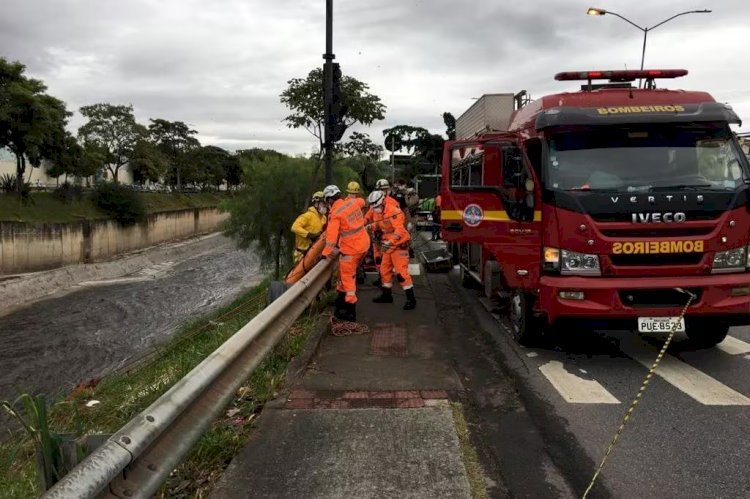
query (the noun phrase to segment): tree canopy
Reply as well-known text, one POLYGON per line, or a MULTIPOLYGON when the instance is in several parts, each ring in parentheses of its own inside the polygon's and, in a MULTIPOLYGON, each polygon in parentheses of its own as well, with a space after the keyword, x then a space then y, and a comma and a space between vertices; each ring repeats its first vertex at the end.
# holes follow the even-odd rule
POLYGON ((200 142, 193 136, 198 133, 182 121, 170 121, 162 119, 150 119, 151 123, 148 128, 151 139, 163 154, 168 158, 169 164, 168 174, 175 179, 178 190, 182 188, 183 175, 183 171, 190 167, 187 160, 188 154, 200 147, 200 142))
POLYGON ((80 110, 81 114, 87 119, 86 123, 80 127, 78 133, 85 146, 96 148, 104 154, 104 164, 111 174, 115 182, 117 182, 119 169, 128 163, 139 141, 146 136, 147 131, 145 127, 137 123, 134 114, 132 105, 115 105, 107 103, 100 103, 88 106, 84 106, 80 110))
MULTIPOLYGON (((316 68, 309 72, 307 78, 295 78, 288 81, 288 87, 280 95, 281 102, 287 106, 291 112, 284 120, 289 128, 302 128, 306 130, 319 140, 320 155, 323 151, 324 137, 324 117, 323 68, 316 68)), ((341 79, 341 86, 342 100, 348 109, 343 121, 347 128, 357 123, 370 126, 374 121, 384 119, 386 107, 381 101, 379 97, 369 92, 369 86, 353 77, 344 75, 341 79)))
POLYGON ((17 167, 16 180, 18 192, 22 192, 23 181, 27 159, 34 168, 40 166, 42 160, 55 157, 64 146, 65 136, 65 126, 70 115, 62 101, 45 93, 46 87, 42 82, 25 76, 25 66, 17 62, 10 62, 0 57, 0 147, 5 147, 15 155, 17 167))

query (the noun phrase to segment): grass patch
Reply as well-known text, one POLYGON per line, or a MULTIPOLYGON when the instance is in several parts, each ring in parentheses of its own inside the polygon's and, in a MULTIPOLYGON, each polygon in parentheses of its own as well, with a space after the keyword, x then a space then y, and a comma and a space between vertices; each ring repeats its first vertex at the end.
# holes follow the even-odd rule
MULTIPOLYGON (((267 284, 255 288, 228 306, 186 326, 168 343, 152 354, 141 359, 126 372, 119 372, 106 377, 94 387, 80 387, 64 400, 50 407, 50 427, 57 433, 73 432, 82 434, 113 433, 147 407, 264 308, 267 284), (85 407, 90 400, 100 401, 93 407, 85 407)), ((157 497, 203 497, 246 441, 256 416, 266 402, 275 396, 289 362, 300 350, 317 319, 317 312, 301 317, 274 350, 258 367, 237 393, 224 414, 199 441, 186 459, 171 475, 157 497)), ((17 431, 0 446, 0 489, 3 497, 22 498, 38 496, 33 446, 26 436, 17 431)))
MULTIPOLYGON (((83 219, 97 220, 108 218, 107 214, 100 210, 93 202, 89 192, 80 199, 66 202, 50 192, 32 193, 30 202, 23 203, 13 194, 0 194, 0 221, 6 221, 32 223, 66 223, 79 221, 83 219)), ((228 198, 227 193, 181 193, 177 194, 161 193, 145 193, 139 192, 135 195, 141 198, 147 214, 195 208, 217 207, 224 200, 228 198)))
POLYGON ((458 437, 464 464, 467 474, 473 499, 485 499, 488 497, 483 473, 477 452, 471 443, 469 428, 460 403, 452 402, 451 407, 453 415, 454 424, 458 437))

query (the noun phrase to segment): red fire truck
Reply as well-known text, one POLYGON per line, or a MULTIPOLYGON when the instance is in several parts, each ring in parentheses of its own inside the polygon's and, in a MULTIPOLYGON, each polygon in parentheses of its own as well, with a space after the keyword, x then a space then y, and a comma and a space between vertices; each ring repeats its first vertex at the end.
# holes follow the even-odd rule
POLYGON ((729 125, 741 123, 733 109, 705 92, 656 88, 656 80, 685 76, 686 70, 612 71, 565 72, 555 75, 556 81, 583 81, 580 91, 558 93, 525 104, 518 98, 506 131, 482 129, 478 134, 445 143, 442 170, 442 233, 460 267, 464 281, 476 280, 484 286, 486 296, 507 300, 512 333, 521 344, 534 343, 545 332, 565 325, 609 329, 633 329, 643 332, 669 332, 674 324, 699 346, 710 347, 724 340, 730 326, 750 324, 750 261, 748 246, 750 230, 750 167, 729 125), (695 296, 682 321, 678 318, 690 294, 695 296))

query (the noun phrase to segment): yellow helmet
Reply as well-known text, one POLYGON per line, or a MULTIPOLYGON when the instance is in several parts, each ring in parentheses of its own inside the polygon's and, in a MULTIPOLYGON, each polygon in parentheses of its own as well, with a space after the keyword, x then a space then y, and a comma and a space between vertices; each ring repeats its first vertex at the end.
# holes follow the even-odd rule
POLYGON ((316 191, 312 196, 312 202, 314 203, 320 201, 321 201, 324 199, 323 192, 321 191, 316 191))
POLYGON ((350 194, 360 194, 361 191, 360 186, 356 181, 352 181, 348 183, 347 188, 347 193, 350 194))

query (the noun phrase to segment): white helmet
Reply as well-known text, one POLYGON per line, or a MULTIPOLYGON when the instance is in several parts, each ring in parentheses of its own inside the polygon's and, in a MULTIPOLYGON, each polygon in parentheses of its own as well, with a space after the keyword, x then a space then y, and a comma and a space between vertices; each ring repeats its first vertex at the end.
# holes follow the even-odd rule
POLYGON ((381 179, 380 179, 376 182, 375 187, 377 189, 382 189, 389 188, 390 184, 387 179, 383 178, 381 179))
POLYGON ((368 202, 369 206, 375 208, 383 205, 385 198, 385 193, 379 190, 375 190, 370 193, 368 197, 368 202))
POLYGON ((329 185, 324 188, 323 193, 323 197, 326 199, 331 198, 341 193, 340 189, 335 185, 329 185))

